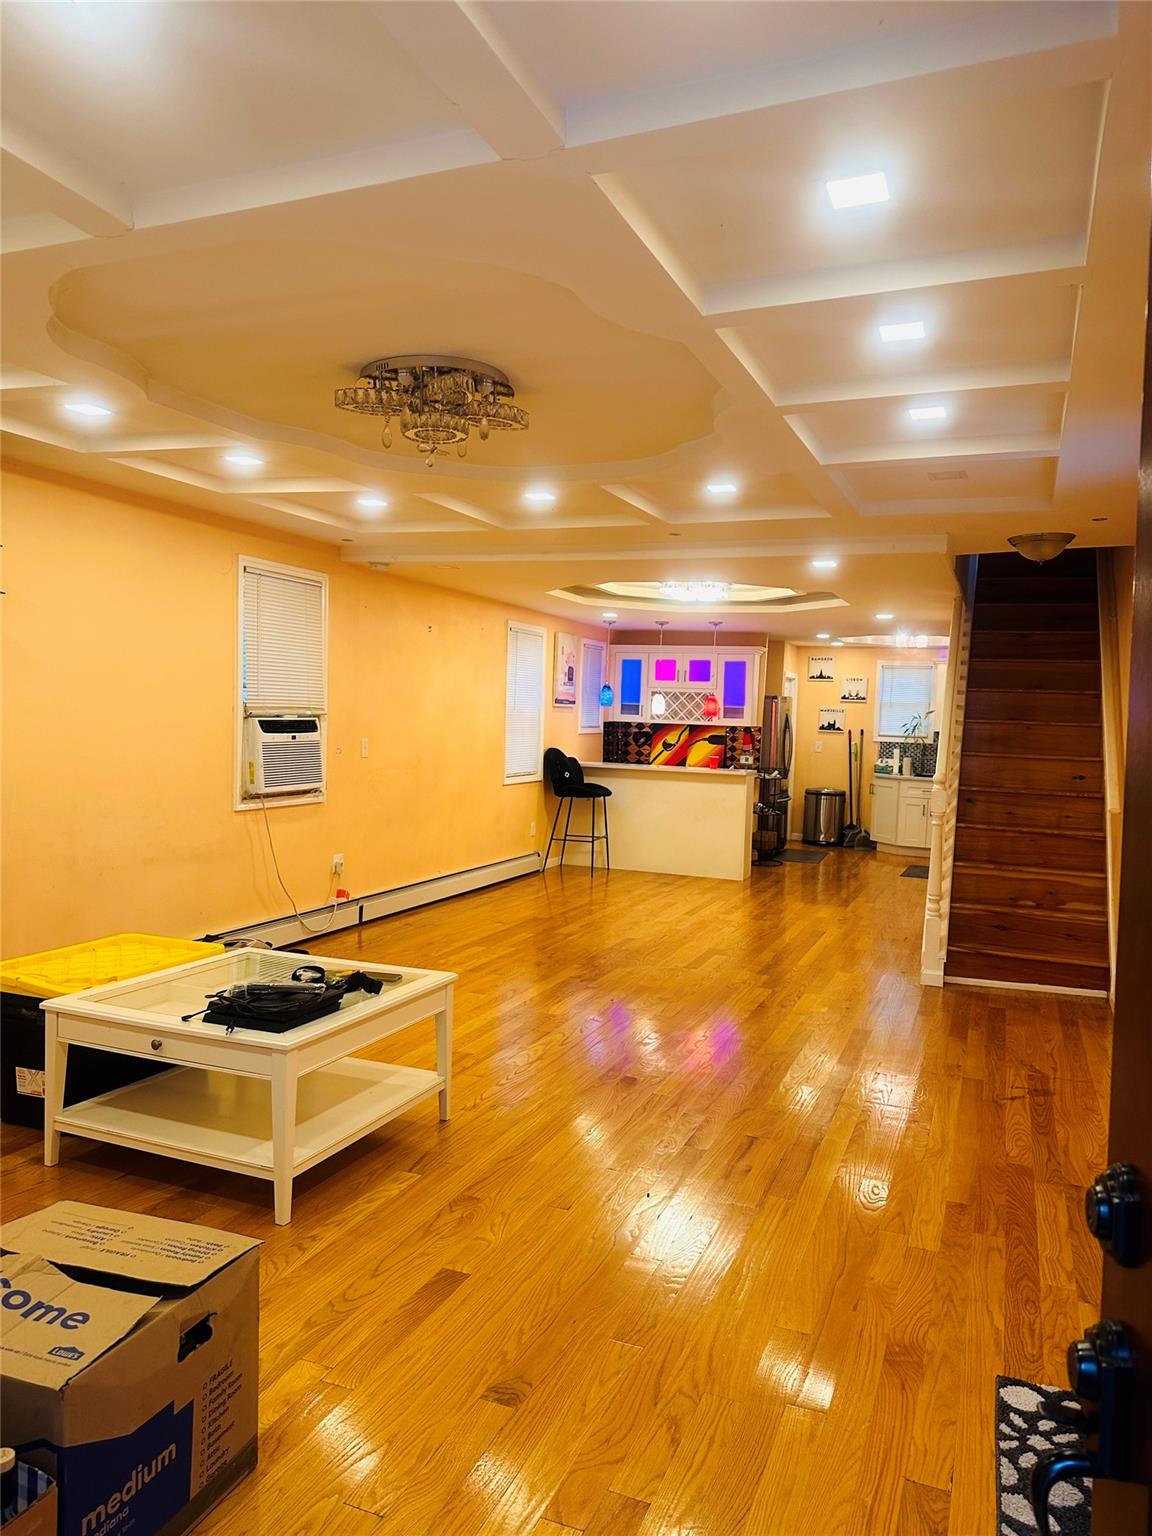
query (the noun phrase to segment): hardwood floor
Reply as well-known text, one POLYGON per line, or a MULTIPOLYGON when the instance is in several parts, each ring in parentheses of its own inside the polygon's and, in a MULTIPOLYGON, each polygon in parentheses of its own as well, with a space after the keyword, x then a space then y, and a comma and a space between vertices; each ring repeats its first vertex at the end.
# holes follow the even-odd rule
MULTIPOLYGON (((1100 1002, 917 985, 923 882, 898 878, 903 860, 835 852, 821 864, 757 872, 748 885, 574 869, 528 879, 313 944, 317 952, 458 970, 455 1119, 442 1127, 427 1104, 298 1181, 292 1226, 272 1226, 270 1185, 66 1140, 61 1166, 44 1170, 32 1133, 9 1132, 5 1190, 8 1218, 64 1196, 159 1213, 263 1236, 261 1467, 197 1528, 207 1536, 959 1536, 994 1533, 994 1377, 998 1371, 1062 1384, 1064 1345, 1096 1316, 1100 1265, 1080 1215, 1081 1189, 1103 1162, 1110 1014, 1100 1002)), ((429 1027, 387 1046, 389 1058, 431 1065, 429 1027)))

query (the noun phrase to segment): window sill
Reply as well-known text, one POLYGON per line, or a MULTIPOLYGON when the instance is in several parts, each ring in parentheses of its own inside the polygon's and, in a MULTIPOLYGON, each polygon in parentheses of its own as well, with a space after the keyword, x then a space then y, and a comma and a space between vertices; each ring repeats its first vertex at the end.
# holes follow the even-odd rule
POLYGON ((288 796, 269 796, 264 799, 237 799, 233 808, 238 812, 246 812, 260 810, 262 806, 272 810, 284 806, 295 806, 323 804, 326 800, 326 792, 319 792, 288 796))

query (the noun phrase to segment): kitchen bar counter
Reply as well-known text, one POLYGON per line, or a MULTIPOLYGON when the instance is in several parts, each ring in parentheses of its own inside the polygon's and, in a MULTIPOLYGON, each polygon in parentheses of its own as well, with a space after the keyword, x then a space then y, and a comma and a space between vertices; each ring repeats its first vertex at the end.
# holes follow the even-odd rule
MULTIPOLYGON (((752 827, 757 781, 753 770, 712 769, 683 766, 582 762, 587 780, 604 784, 613 791, 608 807, 612 865, 616 868, 697 877, 741 880, 750 878, 752 827)), ((589 844, 569 844, 566 863, 587 863, 589 844)), ((588 813, 579 805, 573 813, 573 830, 587 831, 588 813)), ((603 845, 598 845, 597 862, 603 858, 603 845)))

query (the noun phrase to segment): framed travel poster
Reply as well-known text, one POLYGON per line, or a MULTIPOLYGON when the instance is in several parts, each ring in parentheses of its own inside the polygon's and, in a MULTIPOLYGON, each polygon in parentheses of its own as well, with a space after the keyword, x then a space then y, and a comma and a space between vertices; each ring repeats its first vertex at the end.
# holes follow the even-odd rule
POLYGON ((558 707, 575 707, 577 699, 576 669, 577 665, 577 641, 573 635, 557 631, 555 637, 554 678, 553 704, 558 707))

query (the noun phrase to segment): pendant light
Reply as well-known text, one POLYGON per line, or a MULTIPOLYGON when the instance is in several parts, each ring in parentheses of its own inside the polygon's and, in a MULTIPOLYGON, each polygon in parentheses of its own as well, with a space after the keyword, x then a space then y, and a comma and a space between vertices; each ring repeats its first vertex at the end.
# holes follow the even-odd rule
POLYGON ((604 619, 607 631, 604 672, 604 679, 599 694, 599 703, 602 708, 611 708, 614 702, 614 691, 609 680, 611 676, 610 654, 611 640, 611 628, 615 622, 615 618, 610 618, 605 614, 604 619))
MULTIPOLYGON (((667 702, 664 694, 658 689, 652 693, 650 700, 650 710, 653 717, 659 719, 665 715, 667 707, 667 702)), ((662 652, 663 644, 663 633, 668 621, 656 621, 660 634, 659 648, 662 652)))
MULTIPOLYGON (((703 712, 706 719, 713 720, 718 718, 720 711, 720 704, 719 699, 715 691, 710 691, 703 699, 703 712)), ((713 657, 712 676, 714 685, 717 679, 718 654, 717 652, 718 630, 723 621, 709 621, 714 632, 713 641, 713 657)))

